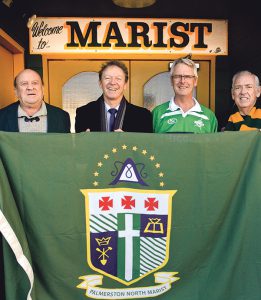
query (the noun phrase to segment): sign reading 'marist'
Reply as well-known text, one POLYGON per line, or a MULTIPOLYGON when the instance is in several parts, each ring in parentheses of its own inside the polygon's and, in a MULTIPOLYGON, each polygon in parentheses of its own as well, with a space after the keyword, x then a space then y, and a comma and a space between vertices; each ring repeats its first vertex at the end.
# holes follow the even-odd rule
POLYGON ((149 53, 154 54, 187 53, 211 55, 227 55, 227 49, 228 29, 226 20, 178 19, 154 19, 100 18, 40 18, 32 17, 28 23, 31 54, 56 53, 86 53, 90 52, 95 53, 131 53, 140 54, 149 53))

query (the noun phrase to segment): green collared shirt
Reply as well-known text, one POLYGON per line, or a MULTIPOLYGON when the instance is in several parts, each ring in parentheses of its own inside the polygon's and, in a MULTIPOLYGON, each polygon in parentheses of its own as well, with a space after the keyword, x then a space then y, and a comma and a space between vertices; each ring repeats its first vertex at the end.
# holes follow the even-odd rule
POLYGON ((173 97, 169 102, 166 102, 154 108, 152 112, 153 114, 153 126, 154 132, 159 133, 180 132, 203 133, 217 132, 217 120, 215 114, 209 109, 204 106, 199 104, 197 100, 193 98, 195 105, 189 110, 185 113, 179 106, 175 104, 173 97))

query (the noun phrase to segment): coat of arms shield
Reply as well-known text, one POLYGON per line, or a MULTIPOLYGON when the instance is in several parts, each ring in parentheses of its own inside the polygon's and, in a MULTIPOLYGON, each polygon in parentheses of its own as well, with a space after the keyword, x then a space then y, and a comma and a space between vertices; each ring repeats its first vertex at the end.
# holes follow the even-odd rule
POLYGON ((125 188, 115 188, 113 189, 85 189, 81 191, 85 196, 86 218, 87 262, 92 269, 98 272, 126 285, 130 285, 135 282, 163 267, 168 262, 169 254, 169 246, 171 226, 172 197, 176 191, 170 190, 159 191, 155 190, 144 190, 125 188))

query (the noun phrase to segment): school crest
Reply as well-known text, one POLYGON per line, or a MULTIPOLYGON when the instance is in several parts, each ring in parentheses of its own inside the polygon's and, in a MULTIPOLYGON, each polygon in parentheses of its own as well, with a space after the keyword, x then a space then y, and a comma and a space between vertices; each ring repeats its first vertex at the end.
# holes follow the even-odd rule
MULTIPOLYGON (((93 286, 102 284, 103 275, 122 284, 124 288, 116 290, 121 293, 120 299, 134 298, 140 293, 146 297, 154 297, 166 292, 178 278, 173 276, 178 272, 156 272, 165 266, 169 260, 170 238, 172 218, 172 201, 176 190, 148 189, 148 169, 146 163, 139 161, 134 157, 129 156, 123 160, 114 159, 111 164, 110 179, 107 184, 110 188, 97 188, 101 184, 98 178, 92 183, 96 188, 86 189, 80 190, 84 194, 85 202, 87 264, 97 275, 87 275, 79 278, 84 280, 78 287, 86 290, 86 296, 98 299, 104 298, 104 292, 111 296, 111 289, 102 289, 93 286), (153 273, 156 283, 162 284, 154 286, 125 288, 153 273), (134 188, 136 185, 140 189, 134 188), (133 294, 137 288, 137 293, 133 294)), ((101 169, 111 155, 105 153, 104 157, 106 161, 98 161, 97 170, 93 173, 95 177, 101 177, 101 169)), ((165 174, 160 169, 160 164, 154 162, 155 157, 150 156, 150 161, 161 179, 165 174)), ((159 186, 163 187, 165 182, 161 181, 159 186)), ((148 153, 143 150, 143 155, 148 153)), ((121 149, 126 150, 127 146, 121 149)), ((106 166, 107 173, 109 168, 106 166)))
POLYGON ((83 191, 86 201, 86 220, 87 260, 89 265, 92 269, 112 278, 128 286, 162 267, 167 263, 169 255, 169 243, 171 223, 171 208, 173 191, 159 191, 161 192, 146 190, 124 189, 87 190, 83 191))

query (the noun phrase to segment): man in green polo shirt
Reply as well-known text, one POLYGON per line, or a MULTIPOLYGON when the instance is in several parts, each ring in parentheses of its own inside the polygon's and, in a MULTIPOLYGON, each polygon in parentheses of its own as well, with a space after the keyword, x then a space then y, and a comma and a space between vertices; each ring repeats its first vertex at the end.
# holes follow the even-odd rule
POLYGON ((153 124, 154 132, 159 133, 184 132, 199 133, 208 133, 217 131, 217 120, 215 114, 208 108, 198 103, 198 102, 193 96, 193 90, 197 85, 198 76, 197 73, 197 68, 194 62, 187 58, 182 58, 173 62, 170 72, 171 80, 175 95, 171 100, 155 107, 153 111, 153 124))

